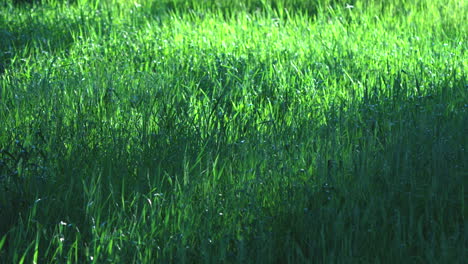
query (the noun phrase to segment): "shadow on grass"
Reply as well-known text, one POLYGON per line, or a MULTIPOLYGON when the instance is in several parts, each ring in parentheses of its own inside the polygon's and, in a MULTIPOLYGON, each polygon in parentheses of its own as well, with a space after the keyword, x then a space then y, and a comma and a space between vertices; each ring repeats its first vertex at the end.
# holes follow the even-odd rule
POLYGON ((26 0, 22 5, 4 5, 5 8, 3 12, 8 13, 7 19, 0 22, 0 74, 3 74, 11 65, 14 60, 33 57, 41 53, 57 54, 68 49, 73 43, 73 32, 78 32, 81 21, 76 18, 69 17, 65 14, 61 14, 58 12, 49 12, 54 7, 46 6, 38 8, 36 5, 28 4, 33 1, 26 0))
POLYGON ((300 13, 308 16, 313 19, 318 13, 320 9, 325 9, 329 7, 344 7, 348 4, 352 4, 356 1, 330 0, 320 0, 316 1, 298 0, 253 0, 249 1, 227 0, 209 0, 205 1, 191 0, 165 0, 161 1, 153 1, 151 9, 153 13, 161 13, 168 12, 183 13, 188 10, 193 10, 202 17, 204 12, 211 12, 220 14, 226 17, 230 17, 239 12, 256 13, 273 13, 277 15, 287 13, 300 13))

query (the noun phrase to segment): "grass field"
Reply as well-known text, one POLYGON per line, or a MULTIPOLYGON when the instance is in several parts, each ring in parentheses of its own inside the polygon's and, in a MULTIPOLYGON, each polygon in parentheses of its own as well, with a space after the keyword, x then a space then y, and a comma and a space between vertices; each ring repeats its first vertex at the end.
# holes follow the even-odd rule
POLYGON ((160 1, 94 0, 0 0, 0 263, 461 263, 468 258, 467 157, 468 125, 467 40, 468 2, 461 0, 332 1, 282 0, 164 0, 160 1))

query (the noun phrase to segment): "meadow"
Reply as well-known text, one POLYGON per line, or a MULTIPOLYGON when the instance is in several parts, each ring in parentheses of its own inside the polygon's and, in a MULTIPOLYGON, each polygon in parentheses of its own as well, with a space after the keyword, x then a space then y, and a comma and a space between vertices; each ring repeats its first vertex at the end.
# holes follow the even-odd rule
POLYGON ((392 1, 342 0, 160 0, 0 0, 0 263, 461 263, 468 258, 467 157, 468 125, 467 40, 468 2, 461 0, 398 0, 392 1))

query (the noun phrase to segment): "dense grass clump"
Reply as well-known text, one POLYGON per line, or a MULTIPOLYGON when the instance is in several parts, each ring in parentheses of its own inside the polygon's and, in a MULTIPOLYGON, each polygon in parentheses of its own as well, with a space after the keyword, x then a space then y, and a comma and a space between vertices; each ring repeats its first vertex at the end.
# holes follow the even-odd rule
POLYGON ((45 1, 26 3, 4 0, 0 6, 0 257, 2 263, 438 263, 461 263, 468 258, 468 211, 466 203, 468 111, 466 38, 467 4, 463 1, 367 1, 295 0, 241 1, 189 0, 143 1, 107 0, 45 1))

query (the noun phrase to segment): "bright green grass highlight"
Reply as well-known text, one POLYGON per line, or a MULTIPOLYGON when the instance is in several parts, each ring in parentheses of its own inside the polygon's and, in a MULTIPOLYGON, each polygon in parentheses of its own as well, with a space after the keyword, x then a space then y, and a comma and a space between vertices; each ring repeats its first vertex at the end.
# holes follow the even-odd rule
POLYGON ((0 3, 0 263, 446 263, 462 263, 468 256, 466 186, 468 176, 467 141, 468 127, 467 38, 467 1, 375 1, 287 0, 204 1, 200 0, 170 1, 35 1, 32 5, 19 0, 0 3))

